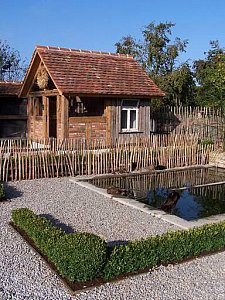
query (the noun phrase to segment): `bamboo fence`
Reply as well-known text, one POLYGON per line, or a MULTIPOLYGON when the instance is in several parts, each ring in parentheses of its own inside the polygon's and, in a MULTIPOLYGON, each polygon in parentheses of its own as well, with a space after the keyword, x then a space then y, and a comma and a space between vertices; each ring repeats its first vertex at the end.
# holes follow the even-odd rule
POLYGON ((88 143, 83 140, 57 140, 53 139, 45 140, 4 140, 0 141, 0 181, 5 181, 28 180, 42 178, 83 175, 101 174, 121 172, 130 172, 134 170, 141 170, 151 166, 162 165, 168 168, 180 167, 194 165, 204 164, 208 163, 209 153, 214 150, 214 144, 207 145, 199 143, 197 135, 180 135, 173 134, 169 135, 154 135, 144 138, 132 138, 128 140, 119 139, 115 142, 108 144, 104 141, 99 141, 95 140, 88 143))

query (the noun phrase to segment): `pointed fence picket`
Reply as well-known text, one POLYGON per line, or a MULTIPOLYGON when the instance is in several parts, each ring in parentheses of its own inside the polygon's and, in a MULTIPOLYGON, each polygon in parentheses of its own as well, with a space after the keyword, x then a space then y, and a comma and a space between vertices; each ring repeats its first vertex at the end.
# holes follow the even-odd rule
POLYGON ((107 145, 106 141, 94 140, 88 143, 84 140, 58 140, 54 139, 36 140, 32 140, 26 139, 22 140, 0 140, 0 181, 32 180, 32 179, 82 175, 102 174, 120 172, 130 172, 134 170, 145 169, 157 165, 162 165, 168 168, 181 167, 200 164, 207 164, 209 157, 209 153, 214 150, 215 144, 210 144, 206 145, 199 142, 198 136, 194 134, 184 135, 173 134, 169 135, 153 135, 150 137, 125 139, 121 138, 107 145))

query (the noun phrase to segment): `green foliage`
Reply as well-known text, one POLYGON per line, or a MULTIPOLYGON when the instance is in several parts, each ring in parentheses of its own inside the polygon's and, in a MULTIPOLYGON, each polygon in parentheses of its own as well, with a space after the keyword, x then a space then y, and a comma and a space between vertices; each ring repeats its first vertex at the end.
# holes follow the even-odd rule
MULTIPOLYGON (((183 51, 184 53, 188 43, 188 40, 182 40, 177 37, 171 42, 172 28, 176 25, 170 22, 156 24, 152 22, 146 26, 142 32, 142 41, 137 41, 133 38, 131 36, 123 37, 120 42, 115 44, 118 53, 129 54, 133 55, 135 59, 139 62, 149 75, 166 94, 164 101, 164 104, 175 105, 185 104, 186 105, 192 105, 194 102, 194 90, 195 84, 190 66, 186 63, 177 66, 176 60, 183 51)), ((156 107, 154 103, 152 107, 156 107)))
POLYGON ((104 241, 98 237, 92 234, 88 233, 78 233, 76 234, 69 234, 65 235, 59 239, 54 247, 58 251, 55 251, 53 260, 57 265, 59 269, 63 271, 63 275, 67 278, 72 281, 86 281, 96 277, 99 275, 105 261, 106 249, 104 241))
POLYGON ((50 221, 43 217, 37 216, 33 212, 26 208, 21 208, 12 211, 12 219, 15 225, 25 231, 28 236, 32 239, 35 244, 48 258, 56 267, 61 275, 71 281, 87 281, 99 276, 105 262, 106 256, 106 244, 101 238, 93 234, 87 233, 81 233, 67 234, 60 229, 52 225, 50 221))
POLYGON ((0 200, 4 198, 5 197, 4 188, 3 184, 1 182, 0 185, 0 200))
POLYGON ((171 29, 176 25, 170 22, 156 24, 152 22, 143 28, 142 34, 143 38, 142 41, 137 41, 130 35, 122 38, 119 42, 115 44, 118 53, 129 54, 133 55, 141 64, 146 71, 152 76, 164 75, 168 73, 172 72, 175 66, 175 61, 179 54, 185 51, 188 41, 177 38, 171 43, 171 29))
POLYGON ((176 25, 170 22, 156 24, 153 22, 149 23, 142 32, 144 39, 142 47, 142 59, 143 65, 146 69, 150 75, 164 75, 168 73, 172 72, 175 66, 175 61, 179 54, 185 51, 188 41, 186 40, 181 40, 180 38, 176 37, 174 41, 171 43, 172 28, 176 25))
POLYGON ((128 36, 122 38, 121 41, 116 43, 115 45, 117 49, 117 53, 126 54, 132 55, 133 57, 137 58, 137 61, 140 57, 140 52, 139 54, 140 48, 140 46, 135 40, 132 36, 128 35, 128 36))
POLYGON ((26 69, 25 61, 22 61, 20 55, 18 51, 11 48, 6 41, 4 41, 0 40, 0 80, 10 80, 8 81, 15 80, 22 80, 26 69))
POLYGON ((221 48, 218 41, 210 41, 211 48, 207 53, 206 51, 206 56, 205 60, 198 60, 194 62, 194 72, 196 80, 198 84, 196 91, 196 100, 197 104, 201 105, 216 106, 225 106, 225 49, 221 48))
POLYGON ((181 261, 185 258, 197 256, 204 252, 223 249, 225 245, 225 222, 220 222, 222 223, 207 225, 193 229, 166 233, 160 236, 151 237, 145 240, 136 241, 130 242, 126 245, 120 246, 116 246, 113 250, 104 270, 104 274, 105 278, 112 278, 122 273, 133 272, 146 268, 151 268, 164 263, 163 264, 181 261))
POLYGON ((23 229, 34 242, 37 247, 53 262, 62 276, 72 281, 85 281, 93 279, 102 274, 107 280, 124 273, 134 272, 146 268, 151 268, 159 265, 181 261, 186 258, 198 256, 202 253, 219 250, 225 248, 225 222, 217 223, 182 231, 168 232, 160 236, 156 236, 137 241, 131 241, 126 245, 116 246, 112 249, 107 249, 104 241, 100 238, 92 234, 84 233, 67 234, 60 229, 52 225, 50 221, 45 218, 37 216, 33 212, 26 208, 17 209, 12 212, 12 220, 19 228, 23 229))
POLYGON ((154 77, 155 81, 166 94, 164 101, 163 99, 164 104, 171 105, 194 105, 195 85, 191 68, 187 63, 181 65, 171 72, 162 76, 154 77))
POLYGON ((171 105, 188 105, 217 106, 215 107, 225 106, 225 49, 220 46, 218 41, 210 41, 210 48, 206 53, 206 58, 194 61, 192 67, 186 62, 178 65, 177 60, 180 54, 185 52, 188 44, 188 40, 183 40, 178 37, 171 41, 172 30, 175 24, 168 22, 156 24, 152 22, 143 28, 141 41, 136 40, 130 35, 122 38, 119 42, 115 44, 118 53, 124 53, 133 55, 134 57, 163 91, 166 93, 164 104, 171 105))

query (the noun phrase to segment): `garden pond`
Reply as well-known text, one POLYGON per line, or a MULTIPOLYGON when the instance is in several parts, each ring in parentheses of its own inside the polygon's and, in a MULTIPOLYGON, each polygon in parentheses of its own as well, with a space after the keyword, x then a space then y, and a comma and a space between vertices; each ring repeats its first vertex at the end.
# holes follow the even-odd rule
POLYGON ((157 171, 146 174, 127 174, 96 178, 89 180, 90 183, 98 187, 106 189, 113 187, 127 191, 127 197, 132 198, 154 208, 160 209, 163 204, 171 193, 179 194, 179 198, 176 204, 172 208, 170 213, 189 221, 207 217, 214 215, 225 213, 225 169, 210 167, 200 167, 196 168, 173 170, 157 171))

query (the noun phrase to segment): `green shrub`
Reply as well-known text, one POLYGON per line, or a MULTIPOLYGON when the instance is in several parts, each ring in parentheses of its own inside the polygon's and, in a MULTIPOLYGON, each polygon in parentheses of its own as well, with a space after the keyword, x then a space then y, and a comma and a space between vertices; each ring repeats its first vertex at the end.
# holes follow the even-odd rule
POLYGON ((104 241, 100 239, 100 237, 87 233, 78 233, 74 234, 67 234, 62 237, 56 241, 54 254, 51 257, 52 261, 57 265, 62 275, 72 281, 86 281, 94 278, 100 275, 100 271, 101 272, 105 263, 106 253, 106 246, 104 241))
POLYGON ((79 233, 67 234, 60 229, 52 225, 50 221, 43 217, 37 216, 33 212, 26 208, 22 208, 12 211, 12 220, 18 227, 25 231, 39 249, 47 256, 49 260, 53 262, 61 275, 71 281, 86 281, 98 277, 105 263, 106 255, 106 245, 104 240, 97 236, 89 233, 79 233))
POLYGON ((52 225, 50 221, 45 218, 37 216, 33 212, 26 208, 13 210, 12 215, 13 222, 20 228, 23 229, 34 242, 37 247, 53 262, 62 276, 72 281, 88 281, 102 274, 107 280, 124 273, 134 272, 146 268, 151 268, 159 265, 181 261, 185 258, 194 257, 206 252, 220 250, 225 247, 225 222, 207 225, 191 229, 172 232, 168 232, 160 236, 156 236, 137 241, 131 241, 126 245, 116 246, 112 249, 110 248, 106 249, 106 244, 101 238, 95 235, 87 233, 83 233, 67 234, 60 229, 52 225))
POLYGON ((207 225, 193 229, 166 233, 160 236, 150 237, 148 239, 144 240, 130 242, 126 245, 120 246, 116 246, 113 250, 109 259, 104 269, 104 277, 108 279, 123 273, 134 272, 146 268, 150 268, 165 263, 170 263, 180 261, 185 258, 197 256, 204 252, 219 250, 225 247, 225 222, 220 222, 222 223, 207 225))
POLYGON ((0 185, 0 200, 4 198, 5 197, 4 188, 3 184, 1 182, 0 185))

